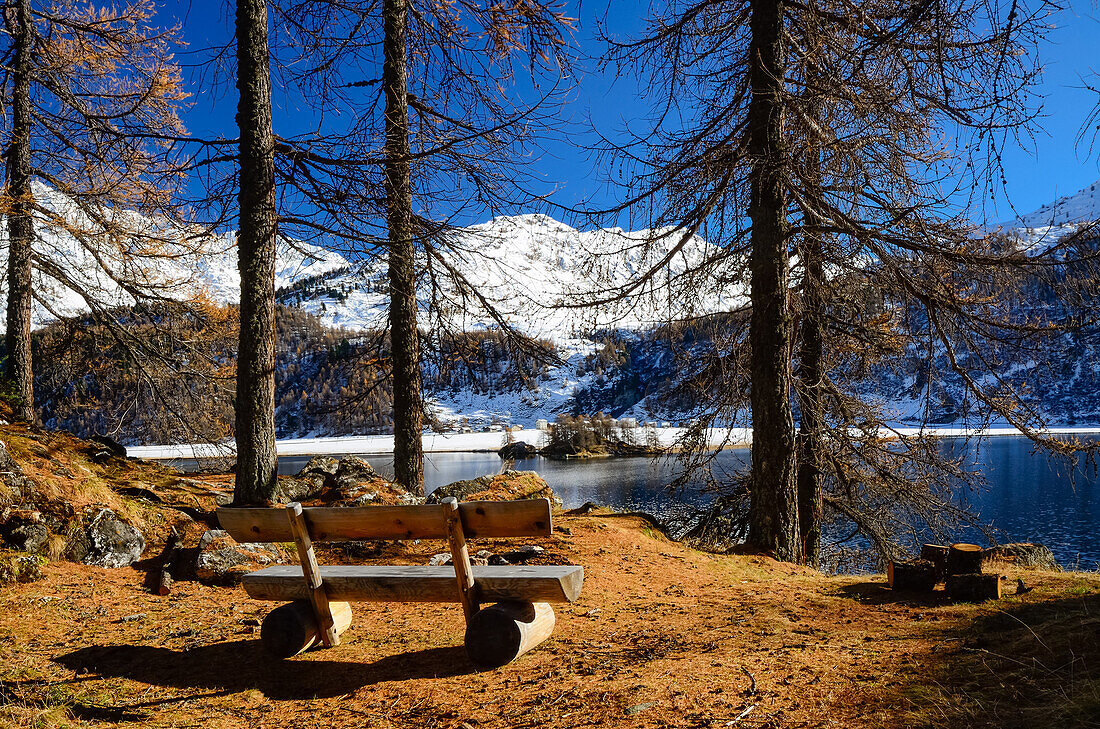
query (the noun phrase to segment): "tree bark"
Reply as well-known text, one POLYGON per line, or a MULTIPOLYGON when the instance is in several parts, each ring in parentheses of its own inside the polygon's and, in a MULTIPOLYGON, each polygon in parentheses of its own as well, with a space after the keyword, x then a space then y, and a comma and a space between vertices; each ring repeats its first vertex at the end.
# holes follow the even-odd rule
POLYGON ((30 51, 32 18, 29 0, 19 0, 14 15, 11 112, 12 116, 11 143, 7 151, 7 194, 10 200, 10 208, 7 215, 9 244, 8 273, 8 297, 6 315, 6 352, 5 375, 11 383, 18 399, 13 408, 15 417, 26 422, 35 422, 32 357, 32 266, 34 231, 32 214, 31 165, 30 135, 32 122, 30 90, 30 51))
POLYGON ((751 161, 749 214, 752 222, 750 295, 752 310, 750 323, 751 379, 750 399, 753 429, 749 543, 783 561, 799 561, 801 553, 795 473, 795 440, 790 391, 791 322, 788 300, 788 230, 785 192, 783 185, 783 84, 785 65, 783 34, 783 3, 779 0, 753 0, 751 4, 750 79, 752 95, 748 112, 748 149, 751 161))
POLYGON ((423 494, 422 405, 416 288, 415 243, 412 222, 411 178, 409 161, 406 48, 406 26, 407 6, 405 0, 385 0, 383 8, 384 20, 384 54, 383 83, 385 96, 386 170, 386 187, 389 258, 390 330, 393 372, 394 458, 395 481, 414 493, 423 494))
POLYGON ((808 226, 800 252, 804 268, 799 376, 800 380, 799 398, 800 408, 799 453, 797 472, 798 506, 802 558, 805 563, 816 568, 820 564, 822 519, 824 423, 824 344, 822 326, 824 302, 822 292, 824 281, 822 243, 818 230, 808 226))
POLYGON ((274 173, 274 142, 271 111, 271 94, 267 31, 267 8, 265 0, 238 0, 236 20, 239 101, 237 119, 240 132, 239 152, 240 161, 238 254, 241 279, 240 338, 237 364, 236 419, 237 467, 234 499, 237 504, 262 503, 270 497, 277 481, 274 416, 274 358, 275 332, 274 269, 277 226, 274 173))
MULTIPOLYGON (((808 211, 799 252, 803 268, 799 363, 799 401, 800 417, 798 441, 797 489, 800 536, 803 562, 816 568, 820 565, 823 503, 825 406, 824 398, 825 361, 823 324, 825 303, 824 250, 821 227, 816 216, 808 211)), ((808 187, 818 188, 808 191, 807 197, 812 201, 821 195, 820 188, 816 183, 820 166, 820 155, 814 152, 808 163, 819 168, 808 172, 807 178, 814 181, 808 187)))

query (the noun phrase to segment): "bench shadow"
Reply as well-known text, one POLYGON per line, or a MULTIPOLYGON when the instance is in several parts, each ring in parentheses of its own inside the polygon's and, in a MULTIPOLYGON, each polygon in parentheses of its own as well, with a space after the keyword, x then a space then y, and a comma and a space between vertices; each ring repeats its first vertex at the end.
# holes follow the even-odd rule
POLYGON ((182 650, 140 645, 111 645, 89 646, 54 658, 55 662, 76 672, 94 672, 103 676, 122 677, 164 687, 212 689, 232 693, 253 689, 274 700, 289 700, 336 697, 380 682, 451 677, 476 672, 462 646, 433 648, 385 657, 371 663, 331 660, 278 659, 267 655, 258 640, 241 640, 182 650))

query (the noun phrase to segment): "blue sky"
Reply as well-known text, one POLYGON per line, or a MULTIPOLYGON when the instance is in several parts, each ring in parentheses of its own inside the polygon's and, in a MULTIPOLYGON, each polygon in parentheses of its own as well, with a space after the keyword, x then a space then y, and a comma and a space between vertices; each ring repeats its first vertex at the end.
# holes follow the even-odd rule
MULTIPOLYGON (((1097 97, 1082 87, 1094 68, 1100 71, 1100 23, 1090 0, 1074 0, 1053 19, 1055 25, 1040 52, 1043 75, 1037 90, 1043 98, 1043 130, 1023 148, 1010 148, 1005 155, 1008 198, 1000 195, 993 208, 975 213, 993 222, 1013 218, 1013 208, 1022 213, 1029 212, 1061 195, 1073 193, 1100 178, 1100 154, 1090 149, 1091 131, 1080 144, 1077 137, 1097 97)), ((590 198, 600 205, 612 204, 614 194, 599 182, 600 174, 587 154, 571 143, 591 119, 604 134, 612 134, 647 111, 646 101, 636 98, 633 78, 613 83, 611 78, 596 74, 594 61, 581 61, 577 86, 565 114, 564 137, 532 152, 533 172, 542 180, 545 190, 556 189, 556 198, 562 205, 573 205, 590 198)), ((232 34, 232 3, 222 0, 164 0, 160 22, 169 23, 177 18, 184 25, 184 36, 191 47, 179 57, 183 63, 195 62, 195 55, 210 46, 225 42, 232 34)), ((637 31, 648 2, 587 1, 581 3, 576 38, 583 52, 596 56, 602 51, 595 39, 598 19, 606 18, 611 31, 624 35, 637 31)), ((236 105, 236 91, 230 88, 192 87, 194 105, 184 119, 194 134, 202 135, 220 132, 234 137, 233 121, 236 105)), ((296 112, 294 99, 277 100, 284 118, 292 118, 296 112)))

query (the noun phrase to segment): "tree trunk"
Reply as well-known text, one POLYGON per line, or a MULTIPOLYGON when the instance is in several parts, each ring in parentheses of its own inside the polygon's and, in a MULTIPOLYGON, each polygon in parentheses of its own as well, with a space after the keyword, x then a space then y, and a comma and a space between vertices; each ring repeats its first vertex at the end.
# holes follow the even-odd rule
POLYGON ((750 347, 751 351, 751 407, 753 430, 749 543, 783 561, 800 561, 800 540, 795 472, 795 440, 790 391, 791 326, 788 299, 788 228, 783 176, 783 85, 785 62, 782 1, 776 0, 753 0, 751 4, 750 79, 752 94, 748 114, 748 149, 751 161, 749 214, 752 222, 750 347))
POLYGON ((415 245, 413 230, 408 134, 409 130, 406 85, 406 24, 407 6, 405 0, 385 0, 383 8, 384 20, 384 54, 383 83, 385 96, 386 166, 386 186, 389 257, 390 327, 393 371, 394 455, 395 481, 414 493, 423 494, 422 407, 417 316, 415 245))
POLYGON ((261 503, 270 497, 277 482, 274 417, 274 339, 275 335, 274 268, 277 227, 274 174, 274 140, 272 126, 267 30, 267 9, 265 0, 238 0, 236 22, 239 102, 237 120, 240 131, 239 231, 238 236, 239 269, 241 277, 240 338, 237 364, 236 419, 237 467, 234 497, 237 504, 261 503))
POLYGON ((7 152, 7 193, 11 205, 8 215, 9 256, 8 263, 8 296, 6 316, 6 360, 5 375, 13 386, 18 399, 14 407, 14 417, 27 422, 35 422, 32 358, 32 263, 34 232, 32 210, 30 145, 31 125, 30 71, 31 13, 29 0, 19 0, 14 16, 11 111, 12 115, 11 144, 7 152))
POLYGON ((808 226, 800 249, 804 270, 802 293, 802 310, 799 376, 800 380, 799 398, 800 408, 799 452, 797 473, 798 509, 803 562, 816 568, 820 564, 822 519, 824 422, 824 347, 822 326, 824 302, 822 292, 824 281, 822 243, 819 231, 812 226, 808 226))

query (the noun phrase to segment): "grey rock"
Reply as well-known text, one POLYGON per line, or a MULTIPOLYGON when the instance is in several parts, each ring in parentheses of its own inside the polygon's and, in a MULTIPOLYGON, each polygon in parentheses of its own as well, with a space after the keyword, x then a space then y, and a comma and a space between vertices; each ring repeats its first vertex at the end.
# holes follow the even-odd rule
POLYGON ((209 530, 201 537, 194 570, 196 578, 205 583, 215 585, 233 585, 238 583, 243 575, 258 568, 281 561, 281 554, 274 545, 266 543, 236 543, 224 530, 209 530))
POLYGON ((1010 543, 996 546, 983 550, 983 561, 1004 561, 1011 562, 1019 566, 1052 571, 1062 571, 1050 549, 1041 544, 1031 543, 1010 543))
POLYGON ((503 553, 499 555, 510 563, 522 563, 543 553, 545 549, 536 545, 524 545, 515 550, 503 553))
POLYGON ((145 540, 140 531, 133 526, 123 521, 111 509, 103 508, 96 515, 86 529, 90 545, 89 551, 82 561, 86 564, 110 568, 118 568, 130 565, 139 559, 145 547, 145 540))
POLYGON ((336 471, 334 475, 339 479, 353 478, 356 479, 367 479, 380 477, 365 459, 357 456, 349 456, 340 460, 336 471))
POLYGON ((201 536, 198 544, 199 550, 204 549, 216 540, 229 538, 228 532, 224 530, 219 529, 215 530, 208 530, 201 536))
POLYGON ((442 503, 443 499, 452 497, 460 501, 466 500, 467 495, 486 489, 490 485, 492 477, 482 476, 474 479, 458 481, 438 487, 426 497, 426 503, 433 504, 442 503))
POLYGON ((431 566, 437 566, 452 565, 452 555, 449 553, 438 553, 431 557, 428 564, 431 566))
POLYGON ((250 559, 240 551, 232 547, 222 548, 200 552, 196 561, 195 572, 196 578, 203 582, 218 584, 234 584, 246 572, 251 563, 250 559), (240 567, 247 568, 242 570, 234 569, 240 567))
POLYGON ((304 476, 279 479, 271 497, 272 501, 278 503, 288 503, 305 500, 319 495, 325 487, 325 474, 311 473, 304 476))
POLYGON ((18 502, 23 498, 23 491, 26 481, 22 468, 12 457, 8 451, 6 445, 0 440, 0 482, 15 492, 11 497, 11 501, 18 502))
POLYGON ((335 476, 341 462, 335 458, 328 456, 315 456, 300 470, 297 476, 302 477, 312 474, 320 474, 324 475, 335 476))
POLYGON ((125 447, 110 437, 103 435, 94 435, 89 438, 90 441, 95 443, 102 447, 101 450, 107 451, 109 455, 121 458, 127 458, 127 452, 125 447))
POLYGON ((32 553, 40 550, 47 542, 51 533, 45 525, 38 523, 31 523, 17 526, 6 535, 6 541, 18 550, 32 553))

